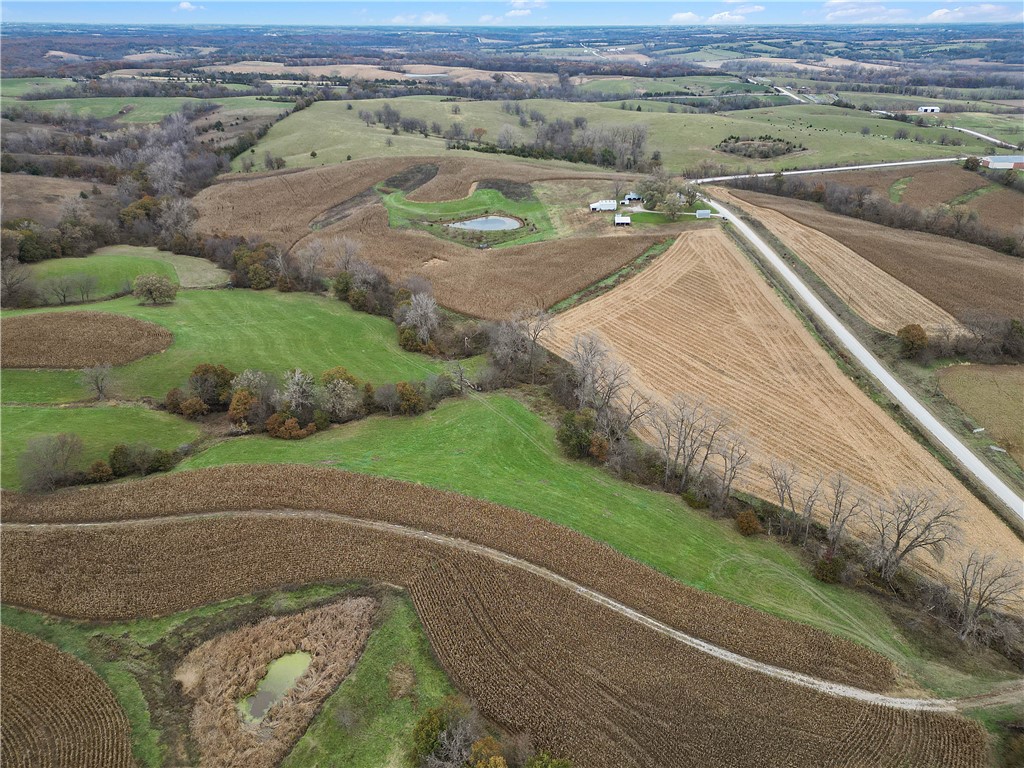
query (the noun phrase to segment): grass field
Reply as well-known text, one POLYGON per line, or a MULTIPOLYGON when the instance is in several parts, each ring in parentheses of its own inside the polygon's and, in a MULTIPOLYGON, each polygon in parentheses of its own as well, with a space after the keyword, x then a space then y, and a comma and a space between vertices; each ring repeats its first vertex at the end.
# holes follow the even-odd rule
POLYGON ((91 298, 95 299, 109 297, 130 289, 135 278, 142 274, 161 274, 181 286, 190 288, 211 287, 225 284, 229 278, 228 272, 218 268, 209 260, 162 251, 156 248, 125 245, 117 245, 101 249, 84 258, 66 258, 43 261, 31 266, 32 276, 39 281, 66 275, 83 275, 94 276, 97 280, 97 287, 91 298))
MULTIPOLYGON (((161 307, 141 306, 133 296, 87 305, 86 309, 120 314, 157 323, 171 330, 176 340, 166 352, 114 369, 121 394, 131 397, 152 396, 160 399, 172 387, 184 385, 192 368, 200 362, 222 363, 237 372, 254 367, 278 373, 297 367, 317 374, 328 368, 343 364, 357 377, 379 383, 393 380, 418 379, 441 370, 441 364, 398 348, 394 325, 389 319, 356 312, 340 301, 307 294, 241 290, 180 291, 174 304, 161 307)), ((4 402, 39 402, 74 399, 73 378, 62 371, 2 371, 4 402)))
MULTIPOLYGON (((351 591, 349 586, 313 586, 291 591, 236 598, 161 618, 111 624, 100 624, 56 618, 5 606, 2 623, 41 638, 90 665, 111 688, 131 722, 134 755, 145 768, 187 763, 179 751, 184 734, 165 727, 170 723, 187 728, 187 722, 166 693, 174 684, 166 660, 189 650, 200 639, 263 616, 292 612, 351 591), (110 657, 102 650, 115 645, 133 657, 132 665, 110 657)), ((325 704, 319 716, 284 764, 290 767, 323 764, 323 748, 364 762, 345 762, 354 766, 383 766, 401 746, 421 712, 452 691, 447 679, 430 653, 423 630, 407 597, 387 594, 382 605, 382 616, 354 670, 325 704), (408 663, 416 674, 409 696, 393 700, 388 697, 388 672, 396 663, 408 663), (338 716, 354 710, 359 719, 354 727, 345 728, 338 716)))
POLYGON ((962 409, 1024 468, 1024 366, 957 365, 942 369, 939 373, 939 381, 942 392, 962 409))
POLYGON ((767 86, 755 85, 727 76, 695 76, 689 77, 648 78, 640 77, 617 77, 593 79, 577 87, 581 91, 587 93, 602 93, 616 95, 631 95, 638 92, 657 94, 687 92, 699 96, 710 96, 734 93, 759 93, 768 91, 767 86))
POLYGON ((112 448, 119 443, 144 443, 161 449, 170 450, 195 439, 199 434, 199 428, 177 416, 140 407, 101 407, 65 408, 4 405, 0 411, 2 418, 2 455, 0 459, 0 483, 5 488, 18 488, 20 484, 17 467, 18 458, 31 438, 41 435, 68 433, 78 434, 84 440, 83 467, 98 458, 106 458, 112 448))
MULTIPOLYGON (((539 109, 548 119, 586 117, 591 127, 642 124, 649 127, 649 151, 660 150, 666 167, 675 172, 695 165, 702 160, 710 160, 740 171, 750 168, 763 170, 903 160, 986 152, 991 145, 964 135, 964 147, 941 146, 934 142, 949 129, 917 128, 927 142, 899 141, 891 137, 903 125, 861 112, 816 105, 798 105, 712 114, 689 114, 617 109, 620 104, 574 103, 551 100, 528 100, 521 103, 526 110, 539 109), (807 151, 758 162, 712 149, 729 135, 761 135, 766 133, 804 145, 807 151), (859 133, 866 126, 871 135, 859 133)), ((265 151, 284 157, 290 168, 341 162, 348 158, 387 156, 438 155, 446 152, 443 137, 404 133, 396 137, 378 125, 367 127, 358 117, 359 110, 347 110, 342 102, 320 102, 274 125, 255 150, 259 156, 265 151)), ((534 128, 520 128, 515 118, 502 112, 499 101, 461 102, 459 115, 452 115, 452 105, 433 97, 414 96, 387 100, 404 115, 440 123, 443 128, 458 120, 468 131, 477 126, 486 130, 485 139, 493 140, 505 125, 511 125, 518 143, 532 140, 534 128)), ((232 167, 240 169, 240 159, 232 167)))
POLYGON ((896 660, 924 684, 951 690, 972 689, 978 681, 938 662, 924 659, 877 605, 860 595, 816 582, 793 554, 766 540, 741 538, 728 521, 715 521, 686 509, 675 497, 626 484, 593 467, 565 459, 555 443, 553 428, 517 401, 501 394, 448 402, 424 416, 412 419, 367 419, 294 443, 256 437, 229 440, 186 460, 181 469, 244 463, 299 463, 323 465, 420 483, 512 506, 578 530, 685 583, 786 618, 809 624, 864 644, 896 660))
POLYGON ((372 768, 399 764, 404 755, 404 747, 411 742, 412 728, 423 712, 454 692, 444 673, 434 659, 422 627, 408 598, 386 599, 381 609, 384 615, 381 625, 373 631, 355 668, 324 704, 315 720, 282 763, 282 768, 312 768, 332 764, 342 764, 349 768, 372 768), (394 698, 389 690, 389 673, 400 664, 412 670, 414 683, 407 695, 394 698))
POLYGON ((50 90, 64 87, 71 84, 71 80, 63 78, 31 77, 23 78, 0 78, 0 97, 7 97, 18 98, 33 91, 42 90, 50 90))
POLYGON ((408 200, 403 192, 395 192, 383 196, 383 201, 389 213, 389 224, 393 227, 412 227, 428 231, 435 235, 465 243, 476 234, 489 241, 499 240, 498 245, 519 245, 549 239, 556 234, 543 204, 533 195, 524 200, 511 200, 495 189, 477 189, 468 198, 438 203, 421 203, 408 200), (523 223, 522 229, 487 233, 464 232, 444 227, 440 222, 449 222, 487 214, 503 214, 520 219, 523 223))
POLYGON ((149 123, 158 122, 168 115, 180 111, 184 104, 199 104, 209 100, 219 104, 226 110, 239 110, 268 115, 286 111, 292 106, 288 103, 260 100, 253 96, 241 96, 203 100, 191 97, 98 97, 67 99, 46 99, 20 102, 33 109, 44 112, 51 112, 59 108, 68 110, 73 115, 101 118, 116 117, 123 108, 130 107, 129 111, 120 118, 121 123, 149 123))

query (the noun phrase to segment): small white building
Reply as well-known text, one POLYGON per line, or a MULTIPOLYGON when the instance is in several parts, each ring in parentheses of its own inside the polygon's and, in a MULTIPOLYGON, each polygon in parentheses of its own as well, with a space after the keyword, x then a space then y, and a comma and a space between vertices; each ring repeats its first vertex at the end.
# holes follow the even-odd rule
POLYGON ((623 199, 626 204, 638 202, 642 200, 641 196, 633 192, 628 192, 623 199))
POLYGON ((696 212, 696 219, 711 219, 711 209, 698 209, 696 212))
POLYGON ((989 156, 981 158, 981 162, 982 166, 995 170, 1024 170, 1024 155, 999 155, 995 156, 989 156))
POLYGON ((599 211, 614 211, 618 209, 618 204, 616 200, 601 200, 590 204, 590 209, 592 212, 599 211))
POLYGON ((631 226, 631 217, 627 215, 616 214, 614 218, 614 226, 631 226))
POLYGON ((921 106, 916 110, 920 113, 940 113, 940 107, 934 106, 921 106))

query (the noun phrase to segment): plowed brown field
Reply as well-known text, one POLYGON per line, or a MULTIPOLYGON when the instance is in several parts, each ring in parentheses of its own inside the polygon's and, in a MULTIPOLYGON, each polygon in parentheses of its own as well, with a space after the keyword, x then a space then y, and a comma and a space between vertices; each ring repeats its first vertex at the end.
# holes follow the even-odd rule
POLYGON ((741 200, 721 188, 712 192, 726 203, 735 205, 759 221, 802 260, 860 317, 875 327, 892 334, 907 324, 918 323, 931 332, 943 327, 951 329, 958 327, 957 321, 948 313, 858 254, 827 235, 768 208, 762 208, 741 200))
POLYGON ((284 248, 298 248, 317 239, 331 244, 347 237, 360 245, 359 256, 383 268, 393 280, 417 274, 430 279, 439 302, 454 310, 477 317, 502 318, 524 308, 552 305, 628 264, 665 235, 658 232, 609 231, 600 235, 581 236, 510 247, 479 250, 443 240, 423 232, 390 228, 385 207, 373 196, 358 202, 340 220, 314 232, 310 225, 324 213, 360 195, 375 184, 414 165, 433 164, 440 168, 436 176, 409 194, 411 200, 440 201, 465 197, 478 180, 493 179, 527 182, 574 179, 590 181, 614 178, 607 174, 578 172, 502 160, 455 158, 402 158, 356 161, 337 166, 224 182, 204 190, 196 199, 202 231, 264 238, 284 248))
POLYGON ((3 661, 0 671, 0 759, 5 768, 127 768, 137 765, 132 754, 129 723, 113 694, 104 682, 86 666, 49 644, 3 625, 0 629, 0 651, 3 661))
MULTIPOLYGON (((734 425, 749 432, 756 463, 764 465, 773 457, 796 464, 808 476, 841 470, 856 484, 884 497, 902 486, 935 488, 958 499, 964 507, 963 547, 998 551, 1010 558, 1024 557, 1024 546, 1003 521, 965 489, 945 468, 842 374, 840 370, 749 262, 719 229, 683 234, 675 246, 638 276, 606 294, 559 315, 549 345, 557 352, 566 353, 575 335, 595 330, 633 369, 636 383, 666 399, 678 392, 704 397, 712 406, 732 414, 734 425)), ((762 471, 752 467, 740 481, 741 487, 765 498, 772 498, 770 483, 762 471)), ((956 558, 946 558, 944 567, 949 575, 956 558)))
POLYGON ((832 237, 931 301, 955 317, 974 311, 989 312, 1017 318, 1021 313, 1021 297, 1024 293, 1024 272, 1021 260, 986 248, 930 234, 895 229, 828 212, 815 203, 788 199, 771 195, 733 190, 734 196, 763 208, 772 209, 832 237))
MULTIPOLYGON (((827 695, 767 677, 684 646, 571 590, 524 570, 431 541, 362 527, 338 517, 283 512, 273 515, 242 512, 217 516, 140 520, 85 527, 62 525, 9 529, 3 542, 5 560, 4 599, 70 615, 149 615, 277 585, 368 578, 408 587, 434 650, 456 685, 479 704, 482 712, 513 731, 530 733, 538 745, 588 766, 862 766, 935 765, 983 768, 986 758, 985 734, 977 724, 953 715, 896 710, 827 695)), ((367 478, 378 490, 384 512, 402 510, 402 501, 416 494, 421 513, 443 521, 458 500, 474 509, 481 504, 424 488, 367 478), (394 502, 384 491, 405 490, 394 502)), ((186 501, 203 474, 172 479, 186 501)), ((100 513, 101 493, 89 492, 93 512, 100 513)), ((294 481, 293 494, 300 497, 309 485, 294 481)), ((105 507, 115 515, 130 510, 116 503, 105 507)), ((545 547, 556 542, 536 539, 523 545, 545 547)), ((324 490, 335 498, 346 494, 343 489, 324 490)), ((262 467, 243 470, 255 479, 262 467)), ((258 493, 250 496, 250 504, 263 502, 258 493)))
POLYGON ((0 365, 6 368, 83 368, 102 364, 121 365, 161 351, 169 347, 173 340, 171 332, 156 324, 120 315, 100 312, 53 312, 16 316, 3 319, 0 323, 4 340, 0 349, 0 365))

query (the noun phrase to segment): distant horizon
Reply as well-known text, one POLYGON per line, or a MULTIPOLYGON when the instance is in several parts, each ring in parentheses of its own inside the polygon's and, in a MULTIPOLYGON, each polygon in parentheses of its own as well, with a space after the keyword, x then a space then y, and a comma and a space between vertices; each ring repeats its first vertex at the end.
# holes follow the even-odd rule
POLYGON ((377 27, 433 29, 487 29, 571 27, 665 27, 723 29, 744 27, 823 26, 885 27, 890 26, 973 26, 1024 22, 1019 3, 970 3, 936 0, 813 0, 723 0, 688 3, 645 0, 629 3, 595 0, 585 3, 573 0, 481 0, 466 2, 422 2, 415 0, 306 0, 299 2, 228 0, 180 0, 81 0, 73 3, 65 0, 26 2, 0 2, 3 24, 142 25, 172 26, 307 27, 377 27))

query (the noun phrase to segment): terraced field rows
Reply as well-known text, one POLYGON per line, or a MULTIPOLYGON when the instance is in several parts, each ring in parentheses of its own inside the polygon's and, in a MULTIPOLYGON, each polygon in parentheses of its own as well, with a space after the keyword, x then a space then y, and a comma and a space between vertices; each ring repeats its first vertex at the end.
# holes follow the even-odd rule
POLYGON ((129 723, 110 689, 95 673, 72 657, 46 643, 8 627, 0 627, 0 643, 3 653, 2 676, 0 680, 0 708, 3 714, 0 724, 0 761, 7 768, 128 768, 136 765, 131 748, 129 723))
POLYGON ((775 211, 742 201, 722 189, 716 189, 713 193, 748 213, 765 226, 802 260, 860 317, 875 327, 892 334, 907 324, 917 323, 932 333, 941 328, 954 329, 959 327, 956 319, 939 307, 842 244, 823 233, 775 211))
MULTIPOLYGON (((548 345, 565 355, 576 335, 596 330, 633 369, 636 383, 666 400, 678 392, 704 397, 711 405, 732 415, 734 426, 750 433, 755 464, 738 483, 742 488, 765 498, 773 498, 769 480, 758 467, 773 457, 798 465, 806 477, 841 470, 856 484, 883 497, 903 486, 935 488, 958 499, 964 508, 963 547, 999 551, 1008 558, 1024 558, 1024 546, 993 512, 967 491, 947 470, 847 379, 751 265, 719 229, 688 232, 647 270, 613 291, 560 315, 548 345)), ((956 557, 946 557, 943 567, 950 573, 956 557)))
POLYGON ((125 522, 89 527, 62 525, 11 529, 3 543, 10 577, 4 579, 4 599, 70 614, 147 614, 276 585, 367 578, 407 585, 441 664, 484 713, 515 732, 529 731, 539 745, 589 766, 817 765, 898 766, 910 759, 917 764, 982 768, 987 748, 979 725, 953 715, 920 712, 897 718, 861 702, 838 699, 749 671, 690 648, 532 573, 427 541, 360 528, 339 518, 238 513, 226 516, 125 522), (869 757, 858 755, 865 741, 875 746, 869 757), (70 579, 83 586, 72 593, 62 588, 70 579))

